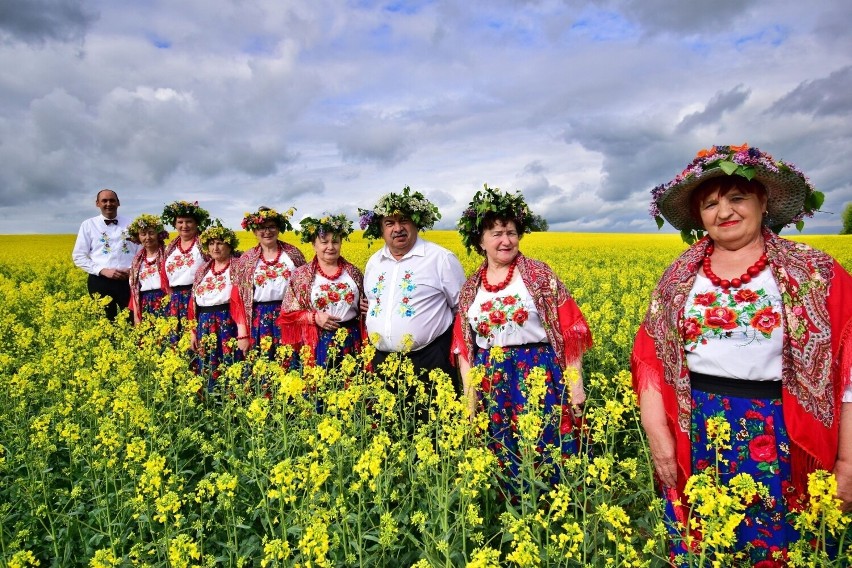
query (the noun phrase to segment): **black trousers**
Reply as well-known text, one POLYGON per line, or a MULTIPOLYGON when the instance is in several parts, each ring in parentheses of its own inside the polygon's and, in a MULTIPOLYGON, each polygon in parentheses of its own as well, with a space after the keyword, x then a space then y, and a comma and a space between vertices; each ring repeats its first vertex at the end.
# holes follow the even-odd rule
POLYGON ((106 307, 106 315, 111 320, 115 319, 119 309, 123 309, 128 307, 130 298, 129 282, 125 279, 118 280, 90 274, 87 281, 87 287, 90 295, 98 294, 104 297, 108 297, 112 300, 106 307))

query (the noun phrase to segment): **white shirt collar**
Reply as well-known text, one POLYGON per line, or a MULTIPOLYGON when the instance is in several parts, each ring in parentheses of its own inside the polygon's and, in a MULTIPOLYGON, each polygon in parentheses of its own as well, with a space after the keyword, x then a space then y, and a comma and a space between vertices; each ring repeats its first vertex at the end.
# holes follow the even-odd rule
MULTIPOLYGON (((422 257, 425 256, 425 241, 418 236, 413 246, 405 255, 404 255, 398 260, 400 261, 413 256, 418 256, 422 257)), ((385 245, 381 252, 383 257, 396 261, 398 261, 390 251, 388 245, 385 245)))

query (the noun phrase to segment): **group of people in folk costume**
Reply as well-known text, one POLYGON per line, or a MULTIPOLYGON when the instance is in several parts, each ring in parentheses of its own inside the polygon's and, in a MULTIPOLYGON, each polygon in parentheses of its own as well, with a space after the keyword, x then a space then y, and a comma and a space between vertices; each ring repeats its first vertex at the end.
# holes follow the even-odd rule
MULTIPOLYGON (((535 223, 523 196, 486 187, 475 194, 457 224, 465 249, 481 254, 483 262, 467 279, 456 255, 419 235, 441 218, 435 205, 410 188, 382 196, 372 209, 358 210, 365 238, 385 241, 361 271, 341 255, 342 243, 354 229, 343 213, 304 218, 295 233, 316 252, 309 263, 297 248, 279 239, 293 213, 262 207, 244 217, 242 226, 256 235, 258 245, 237 257, 237 236, 197 204, 180 201, 168 205, 161 216, 142 215, 131 222, 118 215, 119 199, 113 190, 101 190, 95 203, 102 213, 82 224, 72 257, 88 274, 88 291, 110 297, 109 318, 128 305, 136 322, 147 315, 192 320, 192 345, 200 356, 199 370, 213 389, 220 368, 255 348, 272 358, 280 345, 309 346, 313 365, 329 365, 329 346, 337 353, 355 353, 368 338, 376 343, 375 368, 395 351, 410 358, 419 380, 429 382, 429 372, 439 368, 453 378, 471 413, 489 413, 489 444, 509 478, 517 474, 519 459, 517 419, 528 403, 530 373, 543 373, 542 404, 545 421, 537 452, 557 480, 559 467, 552 457, 580 452, 580 423, 585 398, 581 357, 593 344, 588 324, 566 288, 548 264, 522 255, 518 243, 535 223), (164 222, 179 233, 167 246, 164 222), (474 365, 486 373, 469 373, 474 365)), ((666 507, 673 564, 686 552, 689 503, 683 491, 690 476, 717 466, 713 444, 708 443, 708 421, 723 419, 732 431, 717 474, 724 480, 747 472, 767 490, 749 506, 737 532, 737 548, 753 563, 786 561, 788 545, 801 538, 787 513, 804 506, 808 475, 819 468, 835 474, 844 510, 852 509, 852 279, 840 264, 824 253, 776 234, 818 208, 817 191, 798 169, 756 148, 743 145, 703 149, 675 179, 652 189, 652 213, 679 229, 690 246, 663 272, 637 334, 630 363, 655 472, 666 507)))

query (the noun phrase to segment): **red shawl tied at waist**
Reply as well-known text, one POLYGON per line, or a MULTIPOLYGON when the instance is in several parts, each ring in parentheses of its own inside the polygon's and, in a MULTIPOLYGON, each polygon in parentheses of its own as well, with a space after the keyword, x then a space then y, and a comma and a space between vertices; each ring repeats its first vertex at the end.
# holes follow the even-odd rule
MULTIPOLYGON (((791 442, 792 482, 802 494, 807 486, 807 474, 817 469, 832 470, 837 456, 840 411, 843 391, 850 380, 852 327, 852 277, 828 255, 804 244, 785 240, 764 228, 763 233, 768 263, 780 291, 783 305, 782 402, 785 422, 791 442)), ((691 473, 691 448, 689 440, 691 389, 681 333, 685 303, 710 241, 705 237, 688 249, 665 271, 653 293, 646 317, 637 334, 631 359, 634 388, 639 395, 648 388, 661 392, 669 426, 675 437, 678 468, 678 489, 682 489, 691 473)))
MULTIPOLYGON (((593 344, 591 332, 585 319, 564 285, 546 263, 528 258, 519 253, 516 268, 532 298, 545 330, 547 337, 555 352, 558 360, 564 371, 567 363, 577 361, 593 344)), ((488 265, 486 260, 467 280, 462 287, 459 296, 459 305, 454 328, 452 352, 471 362, 475 347, 473 330, 467 321, 467 311, 473 303, 481 283, 482 268, 488 265)))
MULTIPOLYGON (((130 296, 130 300, 129 309, 135 313, 141 315, 140 288, 139 273, 143 263, 147 260, 147 252, 143 246, 137 253, 132 261, 129 278, 130 296)), ((167 296, 171 293, 165 268, 165 262, 166 256, 164 252, 164 248, 162 246, 158 249, 155 261, 158 267, 158 271, 160 276, 161 288, 167 296)))
MULTIPOLYGON (((293 272, 283 299, 278 323, 281 328, 281 344, 290 345, 297 351, 302 345, 317 346, 319 338, 319 330, 311 316, 315 309, 311 301, 311 292, 319 261, 315 257, 310 263, 299 267, 293 272)), ((357 267, 340 257, 344 272, 349 275, 355 283, 359 293, 359 298, 365 298, 363 286, 363 274, 357 267)), ((360 308, 356 306, 359 314, 358 318, 361 326, 362 337, 364 338, 363 319, 360 315, 360 308)))
MULTIPOLYGON (((232 272, 235 276, 232 282, 233 286, 231 300, 232 305, 237 306, 234 310, 235 320, 238 325, 244 326, 248 329, 252 320, 254 288, 254 275, 257 263, 262 257, 261 245, 259 244, 242 255, 236 263, 236 267, 232 272)), ((296 268, 305 265, 305 257, 297 247, 279 240, 277 242, 279 251, 288 256, 296 268)))

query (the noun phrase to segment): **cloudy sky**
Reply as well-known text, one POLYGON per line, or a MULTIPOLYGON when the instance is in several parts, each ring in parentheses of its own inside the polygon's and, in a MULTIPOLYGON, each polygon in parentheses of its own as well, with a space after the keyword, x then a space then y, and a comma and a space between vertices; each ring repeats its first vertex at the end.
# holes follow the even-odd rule
POLYGON ((371 206, 380 194, 410 185, 440 205, 443 228, 451 228, 466 203, 483 184, 522 191, 555 230, 653 232, 657 227, 647 214, 649 189, 680 171, 701 147, 748 142, 800 167, 826 195, 824 213, 809 221, 805 232, 838 233, 843 204, 852 199, 852 176, 846 169, 852 157, 852 2, 784 0, 529 0, 0 0, 0 233, 75 232, 82 218, 96 214, 93 195, 103 186, 118 190, 124 215, 155 212, 174 199, 195 200, 235 228, 244 212, 263 204, 278 208, 298 207, 297 215, 344 211, 354 219, 357 207, 371 206))

